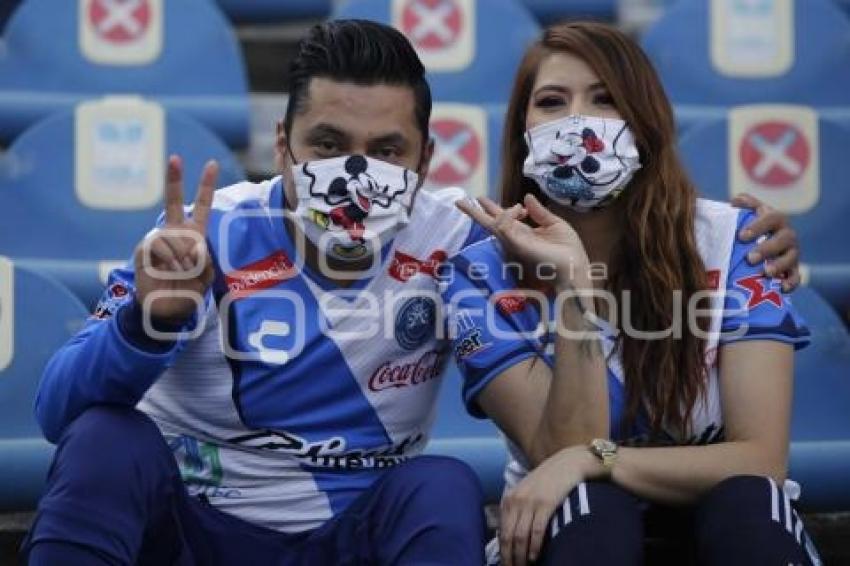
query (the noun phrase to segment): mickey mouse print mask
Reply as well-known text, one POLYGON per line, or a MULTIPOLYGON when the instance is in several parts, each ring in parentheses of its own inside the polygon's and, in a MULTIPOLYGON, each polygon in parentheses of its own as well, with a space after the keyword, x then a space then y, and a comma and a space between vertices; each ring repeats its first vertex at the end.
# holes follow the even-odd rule
POLYGON ((639 156, 633 135, 623 120, 576 115, 567 117, 542 124, 527 131, 525 137, 529 153, 523 165, 523 174, 537 183, 545 194, 560 204, 582 212, 605 206, 618 196, 640 167, 639 156))
POLYGON ((414 191, 417 186, 418 176, 410 170, 379 160, 359 155, 352 155, 301 163, 292 167, 298 201, 295 214, 302 219, 305 234, 322 254, 341 261, 357 261, 369 256, 386 243, 409 221, 409 210, 414 191))

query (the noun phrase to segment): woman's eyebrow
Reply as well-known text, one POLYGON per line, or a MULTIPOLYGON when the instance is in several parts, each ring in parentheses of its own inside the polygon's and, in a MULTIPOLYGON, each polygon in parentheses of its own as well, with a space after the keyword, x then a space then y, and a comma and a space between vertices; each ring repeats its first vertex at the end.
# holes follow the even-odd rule
POLYGON ((545 84, 535 89, 534 94, 537 94, 544 91, 554 91, 560 93, 567 94, 571 91, 568 88, 558 84, 545 84))

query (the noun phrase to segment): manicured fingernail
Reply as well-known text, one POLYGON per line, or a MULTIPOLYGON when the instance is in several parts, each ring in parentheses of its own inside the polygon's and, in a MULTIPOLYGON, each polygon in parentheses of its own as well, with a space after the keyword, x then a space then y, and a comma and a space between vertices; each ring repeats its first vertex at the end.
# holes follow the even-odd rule
POLYGON ((762 258, 761 254, 757 252, 750 252, 747 257, 749 262, 752 264, 759 262, 762 258))
POLYGON ((770 277, 774 277, 775 276, 775 272, 776 270, 774 266, 770 265, 769 265, 765 267, 765 274, 770 277))
POLYGON ((748 229, 743 229, 740 233, 740 238, 745 241, 748 240, 752 239, 753 235, 752 231, 748 229))

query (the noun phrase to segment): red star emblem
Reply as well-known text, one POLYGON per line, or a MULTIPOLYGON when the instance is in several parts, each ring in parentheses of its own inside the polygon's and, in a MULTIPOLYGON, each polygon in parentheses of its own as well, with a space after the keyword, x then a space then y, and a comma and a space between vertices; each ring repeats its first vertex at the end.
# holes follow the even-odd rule
POLYGON ((767 302, 771 303, 779 309, 782 305, 782 298, 780 293, 771 287, 775 280, 771 279, 767 279, 761 275, 753 275, 736 280, 735 285, 746 290, 749 294, 749 298, 747 304, 747 309, 753 309, 763 303, 767 302))

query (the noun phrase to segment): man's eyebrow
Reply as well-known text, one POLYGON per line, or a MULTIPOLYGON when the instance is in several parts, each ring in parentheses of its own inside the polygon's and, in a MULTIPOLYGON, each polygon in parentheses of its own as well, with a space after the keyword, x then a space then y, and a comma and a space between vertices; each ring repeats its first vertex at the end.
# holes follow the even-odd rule
POLYGON ((307 132, 307 136, 310 140, 320 136, 331 136, 339 138, 347 138, 348 136, 345 132, 334 126, 326 123, 319 123, 312 127, 307 132))
POLYGON ((369 145, 381 145, 385 144, 398 145, 407 145, 408 141, 404 135, 398 132, 393 132, 391 133, 385 134, 369 140, 369 145))

